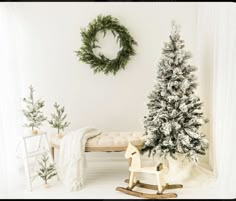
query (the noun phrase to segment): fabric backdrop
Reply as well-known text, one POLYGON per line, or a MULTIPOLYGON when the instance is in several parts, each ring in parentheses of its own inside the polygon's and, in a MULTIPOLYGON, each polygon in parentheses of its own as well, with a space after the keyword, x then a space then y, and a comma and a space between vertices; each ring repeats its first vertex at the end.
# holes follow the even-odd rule
POLYGON ((18 50, 17 44, 18 44, 20 38, 17 29, 17 18, 14 14, 14 9, 9 7, 5 3, 1 3, 0 6, 0 92, 1 96, 0 101, 0 179, 0 197, 6 193, 11 191, 15 189, 18 184, 19 178, 19 167, 18 169, 19 161, 16 157, 16 149, 19 137, 21 134, 22 126, 20 111, 20 82, 19 78, 17 50, 18 50))
MULTIPOLYGON (((199 37, 197 42, 198 48, 204 54, 201 58, 206 65, 210 65, 212 72, 212 133, 210 137, 209 158, 209 163, 212 168, 213 172, 217 177, 216 178, 217 196, 224 198, 236 198, 236 190, 235 186, 236 180, 236 148, 235 144, 236 140, 236 90, 236 25, 235 21, 236 17, 236 7, 235 3, 200 3, 198 7, 198 33, 199 37)), ((209 80, 209 84, 211 85, 211 80, 209 80)))

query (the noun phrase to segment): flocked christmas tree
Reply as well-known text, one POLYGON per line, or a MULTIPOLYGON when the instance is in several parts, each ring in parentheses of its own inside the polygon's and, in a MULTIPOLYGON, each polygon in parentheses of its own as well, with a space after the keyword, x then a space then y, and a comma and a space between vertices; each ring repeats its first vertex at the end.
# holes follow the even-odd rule
POLYGON ((64 128, 68 127, 70 124, 70 122, 65 121, 67 114, 64 114, 65 110, 63 105, 63 107, 60 107, 60 105, 56 103, 55 102, 54 106, 56 110, 56 114, 51 114, 51 120, 47 121, 52 125, 52 127, 57 129, 57 132, 59 135, 60 131, 61 130, 65 131, 64 130, 64 128))
POLYGON ((35 101, 34 96, 34 90, 32 86, 32 84, 29 88, 30 90, 30 94, 28 98, 23 98, 23 101, 26 105, 26 109, 22 109, 23 113, 29 122, 24 125, 26 127, 30 127, 32 130, 33 132, 34 128, 39 128, 42 124, 42 122, 46 120, 46 118, 43 114, 42 109, 44 106, 44 101, 43 101, 40 99, 39 99, 35 101))
POLYGON ((48 180, 55 176, 56 175, 57 175, 56 171, 55 166, 54 164, 49 164, 49 158, 47 154, 48 153, 43 153, 42 156, 41 161, 39 161, 40 168, 38 172, 38 175, 44 180, 45 184, 48 184, 48 180))
POLYGON ((168 155, 169 155, 176 160, 175 154, 178 153, 183 154, 189 159, 197 163, 198 163, 198 154, 204 155, 208 146, 208 142, 205 137, 200 131, 200 127, 207 122, 207 119, 203 118, 203 114, 201 111, 202 103, 194 91, 197 86, 197 77, 192 73, 198 69, 194 66, 188 64, 188 60, 191 58, 191 54, 184 49, 184 42, 180 37, 180 26, 173 22, 172 23, 172 31, 169 37, 169 42, 165 43, 162 52, 162 57, 159 61, 156 80, 153 91, 148 96, 149 99, 147 104, 148 112, 144 118, 145 142, 141 153, 149 152, 149 155, 157 155, 164 159, 168 155))

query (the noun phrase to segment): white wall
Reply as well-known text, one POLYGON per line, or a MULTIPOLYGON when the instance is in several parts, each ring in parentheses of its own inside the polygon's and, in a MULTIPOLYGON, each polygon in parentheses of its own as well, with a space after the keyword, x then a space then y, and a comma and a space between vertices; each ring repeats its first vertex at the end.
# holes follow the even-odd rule
MULTIPOLYGON (((41 3, 36 2, 32 3, 20 3, 14 4, 17 13, 18 13, 19 25, 22 31, 20 48, 22 49, 20 56, 21 75, 23 79, 22 86, 22 96, 27 94, 27 87, 32 83, 35 88, 37 95, 43 98, 46 102, 46 106, 45 110, 46 114, 50 114, 53 110, 52 106, 55 101, 65 106, 71 126, 66 131, 87 125, 92 125, 103 130, 112 130, 125 131, 142 130, 142 121, 146 108, 147 95, 153 86, 156 74, 156 64, 159 59, 163 42, 167 41, 170 30, 171 20, 175 20, 182 25, 182 34, 183 38, 186 42, 186 46, 195 56, 196 20, 196 16, 197 8, 195 3, 124 3, 83 3, 79 2, 71 3, 41 3), (88 65, 78 61, 74 51, 79 49, 81 45, 80 29, 87 26, 89 22, 95 18, 98 14, 110 14, 119 19, 121 23, 127 27, 132 35, 137 40, 138 44, 136 49, 137 53, 131 60, 123 71, 118 72, 116 76, 100 74, 93 74, 92 69, 88 65)), ((107 40, 102 44, 107 45, 107 40)), ((203 86, 200 90, 204 90, 203 86)))
MULTIPOLYGON (((181 34, 186 43, 186 48, 192 52, 193 56, 191 63, 198 66, 199 87, 197 91, 204 103, 204 111, 207 117, 211 120, 211 69, 203 52, 197 48, 197 43, 201 42, 202 35, 198 35, 197 17, 198 3, 163 3, 158 2, 140 3, 128 2, 119 3, 69 2, 45 3, 35 2, 33 3, 8 3, 14 10, 19 20, 19 28, 21 32, 19 39, 20 54, 19 59, 22 81, 22 96, 28 95, 28 85, 33 84, 38 97, 44 99, 46 103, 45 112, 48 117, 53 110, 53 105, 56 100, 60 105, 64 105, 71 125, 66 131, 89 125, 94 126, 104 131, 139 131, 143 129, 142 122, 146 109, 147 96, 152 89, 156 74, 156 65, 160 57, 163 43, 168 40, 172 20, 176 20, 182 27, 181 34), (110 14, 120 20, 121 24, 125 25, 138 43, 136 56, 132 57, 125 70, 121 70, 115 75, 94 74, 90 66, 79 61, 74 52, 81 47, 80 29, 85 27, 99 14, 105 15, 110 14)), ((117 46, 109 36, 102 40, 103 51, 108 57, 116 54, 117 46)), ((203 131, 208 137, 211 132, 211 123, 203 127, 203 131)), ((44 128, 50 132, 54 132, 46 122, 44 128)), ((205 161, 207 157, 203 157, 205 161)))

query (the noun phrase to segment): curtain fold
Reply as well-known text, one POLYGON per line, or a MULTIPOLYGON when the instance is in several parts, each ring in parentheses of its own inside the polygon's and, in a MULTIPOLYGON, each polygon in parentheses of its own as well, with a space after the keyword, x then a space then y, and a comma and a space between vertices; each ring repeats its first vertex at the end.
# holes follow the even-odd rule
POLYGON ((236 5, 233 3, 200 3, 198 7, 198 33, 199 37, 197 42, 199 47, 203 53, 201 58, 203 63, 212 69, 213 88, 212 91, 212 124, 213 128, 210 143, 210 164, 214 172, 217 176, 216 186, 217 188, 217 196, 224 198, 236 198, 236 190, 235 186, 236 180, 236 148, 235 144, 236 140, 236 68, 236 25, 235 21, 236 17, 236 5))
POLYGON ((20 84, 19 73, 18 69, 17 46, 18 37, 17 24, 17 20, 14 14, 14 10, 5 3, 1 3, 0 6, 0 92, 1 96, 0 101, 0 179, 0 197, 5 195, 14 189, 18 183, 20 174, 19 173, 19 165, 18 161, 16 157, 16 149, 18 140, 21 135, 22 131, 22 126, 20 111, 20 84))

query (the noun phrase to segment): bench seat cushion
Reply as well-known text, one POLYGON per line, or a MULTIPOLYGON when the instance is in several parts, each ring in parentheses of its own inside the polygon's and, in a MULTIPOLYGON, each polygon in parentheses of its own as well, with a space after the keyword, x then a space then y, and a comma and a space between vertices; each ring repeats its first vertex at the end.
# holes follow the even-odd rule
MULTIPOLYGON (((88 139, 85 150, 87 152, 100 152, 121 151, 125 151, 129 142, 130 142, 138 148, 140 149, 142 146, 144 142, 143 137, 143 132, 104 132, 99 135, 92 138, 88 139)), ((60 146, 60 139, 52 135, 51 139, 51 143, 52 147, 59 148, 60 146)))
POLYGON ((91 138, 87 141, 86 146, 86 151, 122 151, 126 150, 128 143, 130 142, 134 145, 138 147, 141 147, 143 144, 143 132, 105 132, 93 138, 91 138))

